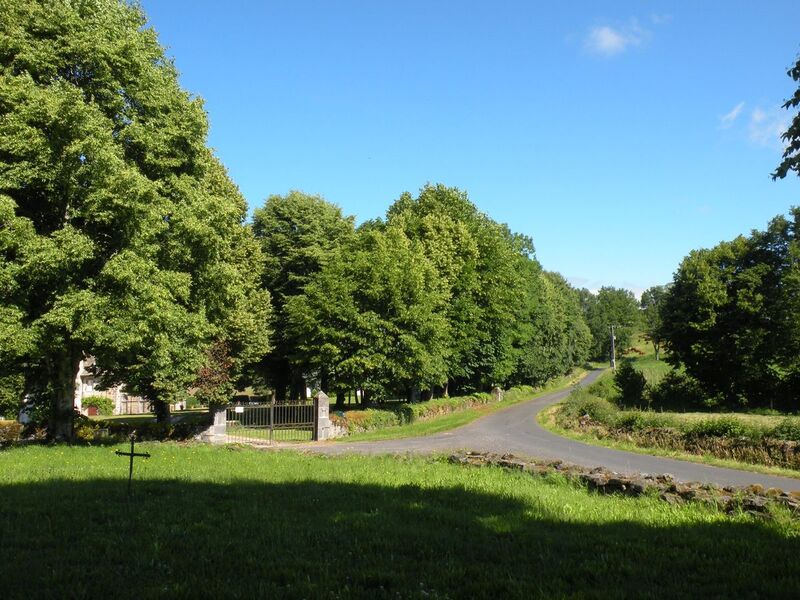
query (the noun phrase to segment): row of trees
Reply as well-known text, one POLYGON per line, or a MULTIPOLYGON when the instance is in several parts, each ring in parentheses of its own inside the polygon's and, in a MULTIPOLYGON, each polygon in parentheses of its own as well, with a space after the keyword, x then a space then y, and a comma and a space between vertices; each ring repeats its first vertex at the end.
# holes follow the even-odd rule
POLYGON ((359 389, 368 397, 445 393, 518 383, 535 384, 565 372, 588 357, 592 337, 583 318, 578 294, 558 275, 544 271, 534 256, 532 240, 512 232, 479 212, 462 191, 440 185, 426 185, 416 198, 405 193, 390 207, 384 220, 370 221, 355 229, 352 218, 344 217, 336 206, 298 192, 272 197, 254 214, 254 231, 267 258, 264 283, 274 299, 276 321, 273 348, 264 362, 268 382, 279 396, 303 394, 305 375, 312 374, 326 390, 334 391, 341 401, 346 390, 359 389))
POLYGON ((346 390, 361 389, 367 398, 467 391, 497 385, 540 383, 603 351, 608 323, 631 324, 635 301, 625 292, 605 288, 598 296, 575 292, 560 275, 544 271, 535 257, 532 241, 480 213, 461 190, 437 185, 424 186, 417 197, 404 193, 382 219, 355 226, 353 219, 322 199, 295 192, 269 198, 248 224, 246 203, 207 144, 208 120, 201 101, 181 89, 176 71, 138 5, 112 0, 43 3, 33 0, 0 0, 0 403, 15 408, 24 392, 43 410, 54 436, 68 436, 72 428, 74 381, 80 359, 93 355, 103 385, 120 384, 151 401, 160 420, 166 417, 168 404, 191 392, 204 402, 223 403, 243 385, 270 386, 280 398, 302 396, 311 379, 342 398, 346 390))

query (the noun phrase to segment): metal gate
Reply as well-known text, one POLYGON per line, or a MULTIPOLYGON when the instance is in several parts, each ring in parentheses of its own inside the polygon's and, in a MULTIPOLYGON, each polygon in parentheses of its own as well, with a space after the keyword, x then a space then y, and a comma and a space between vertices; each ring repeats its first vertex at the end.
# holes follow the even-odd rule
POLYGON ((310 441, 315 439, 316 407, 317 403, 314 399, 307 401, 283 402, 274 402, 263 404, 240 404, 229 406, 226 411, 226 434, 229 442, 265 443, 292 441, 310 441))

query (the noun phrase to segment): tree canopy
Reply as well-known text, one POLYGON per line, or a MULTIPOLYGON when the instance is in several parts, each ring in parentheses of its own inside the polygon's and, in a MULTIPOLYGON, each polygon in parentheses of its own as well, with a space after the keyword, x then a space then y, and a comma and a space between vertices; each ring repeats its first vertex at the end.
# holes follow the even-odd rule
POLYGON ((797 409, 800 378, 800 242, 798 238, 800 209, 793 208, 789 218, 779 216, 772 220, 765 231, 753 231, 749 237, 741 236, 710 249, 693 251, 682 261, 662 307, 662 323, 660 331, 671 354, 668 361, 684 366, 687 372, 705 386, 710 396, 717 396, 729 406, 774 406, 797 409))
POLYGON ((262 367, 266 383, 274 388, 279 399, 285 398, 289 386, 294 397, 305 396, 305 383, 303 379, 303 367, 307 362, 299 349, 301 342, 289 324, 285 308, 290 299, 304 293, 305 287, 326 264, 336 249, 345 244, 354 233, 354 218, 343 216, 340 208, 327 202, 323 198, 293 191, 285 196, 273 195, 268 198, 263 207, 254 211, 253 222, 254 232, 261 245, 265 259, 262 277, 262 284, 272 297, 274 310, 272 350, 263 360, 262 367))
POLYGON ((615 326, 616 347, 618 352, 632 346, 633 334, 639 326, 640 322, 639 304, 631 291, 624 289, 606 286, 601 288, 597 294, 593 294, 585 290, 581 292, 580 300, 584 310, 587 323, 592 335, 591 357, 597 360, 608 360, 611 352, 610 342, 611 326, 615 326))
MULTIPOLYGON (((785 144, 785 148, 783 154, 781 162, 772 174, 772 179, 784 179, 789 172, 794 171, 796 175, 800 175, 800 112, 798 112, 793 117, 788 129, 782 134, 781 138, 785 144)), ((800 56, 794 64, 794 65, 787 70, 787 74, 791 79, 799 84, 797 89, 791 97, 784 102, 783 108, 790 110, 800 108, 800 56)))
POLYGON ((267 347, 268 294, 258 289, 261 253, 245 223, 246 203, 206 144, 208 124, 201 100, 180 89, 177 73, 138 6, 112 0, 43 3, 30 0, 0 0, 0 255, 0 326, 6 334, 0 342, 0 363, 6 371, 19 371, 27 375, 26 389, 51 405, 51 433, 70 434, 74 377, 81 357, 94 354, 105 383, 125 382, 130 392, 141 394, 160 406, 185 393, 209 358, 213 341, 223 341, 230 348, 233 370, 258 357, 267 347))

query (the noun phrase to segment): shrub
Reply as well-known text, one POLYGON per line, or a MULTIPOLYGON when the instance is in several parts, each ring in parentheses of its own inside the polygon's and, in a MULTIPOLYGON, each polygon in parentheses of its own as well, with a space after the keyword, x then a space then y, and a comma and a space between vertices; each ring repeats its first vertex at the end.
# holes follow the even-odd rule
POLYGON ((664 376, 660 382, 649 390, 650 403, 652 407, 664 410, 669 409, 676 409, 680 410, 693 409, 707 410, 717 404, 716 399, 709 399, 705 393, 700 383, 680 371, 672 370, 664 376))
POLYGON ((23 427, 19 422, 8 420, 0 420, 0 446, 14 443, 20 440, 23 427))
POLYGON ((800 442, 800 418, 795 417, 795 418, 788 417, 767 433, 768 437, 776 439, 791 441, 800 442))
POLYGON ((634 368, 632 361, 625 360, 616 371, 614 378, 614 383, 620 391, 620 400, 623 406, 641 406, 644 402, 644 397, 647 384, 645 376, 640 372, 634 368))
POLYGON ((565 402, 562 408, 559 412, 559 418, 563 418, 567 422, 574 422, 584 416, 588 416, 593 420, 608 425, 614 425, 618 411, 616 407, 605 399, 594 396, 585 389, 579 388, 572 392, 565 402))
POLYGON ((105 396, 97 395, 93 395, 87 397, 82 400, 82 406, 87 407, 93 407, 97 409, 99 415, 106 416, 112 415, 115 407, 114 401, 112 399, 105 396))
POLYGON ((714 436, 718 437, 739 438, 759 439, 763 437, 762 432, 759 428, 753 426, 746 423, 741 420, 731 416, 725 416, 718 418, 705 419, 692 424, 687 428, 686 433, 688 436, 699 437, 709 437, 714 436))
POLYGON ((615 425, 617 428, 629 431, 639 431, 657 429, 677 428, 673 420, 668 416, 653 412, 636 410, 620 412, 616 420, 615 425))
POLYGON ((614 378, 608 375, 604 375, 587 387, 587 391, 596 396, 615 402, 619 395, 619 391, 614 382, 614 378))

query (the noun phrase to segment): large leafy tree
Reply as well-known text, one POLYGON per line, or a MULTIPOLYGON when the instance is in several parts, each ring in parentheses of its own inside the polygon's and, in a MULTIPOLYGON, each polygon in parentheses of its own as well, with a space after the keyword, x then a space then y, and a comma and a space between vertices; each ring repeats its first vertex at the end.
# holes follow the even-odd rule
POLYGON ((527 250, 516 243, 507 228, 496 223, 478 211, 465 192, 439 184, 423 186, 417 197, 405 192, 387 211, 387 222, 403 229, 407 236, 419 242, 438 273, 438 278, 450 297, 446 312, 450 335, 446 360, 449 386, 459 389, 474 389, 507 382, 516 365, 515 341, 517 300, 523 289, 522 280, 517 270, 519 254, 527 250))
MULTIPOLYGON (((782 160, 780 164, 772 174, 773 179, 785 178, 788 173, 793 171, 800 176, 800 111, 794 115, 794 116, 786 132, 783 133, 781 137, 785 144, 782 160)), ((800 56, 794 65, 787 70, 787 74, 791 79, 799 84, 798 88, 790 98, 785 101, 783 108, 790 110, 800 108, 800 56)))
POLYGON ((672 354, 668 360, 677 365, 683 365, 688 373, 702 383, 710 396, 720 396, 731 406, 757 405, 768 406, 776 404, 796 410, 800 377, 800 241, 797 236, 800 225, 800 209, 794 208, 789 219, 782 216, 774 218, 765 231, 755 231, 748 237, 741 236, 729 242, 724 242, 709 250, 692 251, 681 263, 662 307, 662 335, 672 354))
POLYGON ((305 287, 305 293, 288 297, 285 308, 288 323, 303 355, 308 357, 308 367, 328 374, 331 389, 339 394, 349 389, 360 389, 372 398, 385 397, 390 394, 441 385, 446 379, 446 361, 448 325, 445 315, 447 292, 419 242, 409 239, 398 226, 367 227, 341 245, 312 280, 305 287))
POLYGON ((303 370, 309 363, 308 357, 300 350, 300 343, 288 325, 285 306, 290 299, 301 294, 313 276, 325 266, 333 252, 354 234, 353 218, 343 216, 340 208, 327 202, 321 197, 308 195, 297 191, 292 191, 285 196, 270 196, 263 207, 254 211, 253 228, 264 253, 263 285, 271 293, 274 309, 273 349, 264 360, 267 382, 274 388, 279 399, 285 399, 290 383, 292 396, 305 395, 305 384, 303 380, 303 370))
POLYGON ((257 290, 261 259, 258 247, 245 225, 246 204, 206 144, 207 122, 201 101, 179 88, 177 73, 138 6, 115 0, 52 1, 0 0, 0 254, 0 324, 5 334, 0 342, 0 364, 23 369, 27 390, 50 404, 52 434, 70 435, 74 379, 81 357, 94 353, 106 384, 125 381, 130 391, 151 399, 163 419, 167 402, 184 393, 208 361, 215 341, 231 349, 231 369, 239 369, 267 349, 268 294, 257 290))

